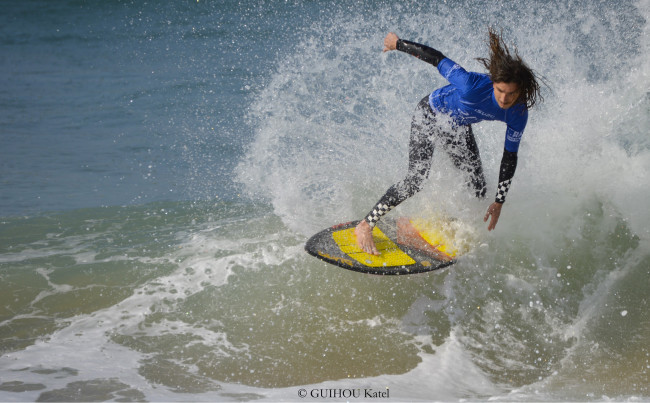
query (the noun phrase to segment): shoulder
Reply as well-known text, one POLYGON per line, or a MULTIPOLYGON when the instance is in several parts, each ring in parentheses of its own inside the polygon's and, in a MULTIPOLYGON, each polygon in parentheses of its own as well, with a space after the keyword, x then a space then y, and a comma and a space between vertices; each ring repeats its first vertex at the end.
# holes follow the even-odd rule
POLYGON ((491 86, 491 82, 490 77, 484 74, 465 70, 462 66, 450 59, 446 58, 439 63, 438 68, 442 76, 446 78, 451 83, 465 91, 474 89, 485 86, 491 86))
POLYGON ((449 79, 449 77, 455 74, 466 72, 461 66, 449 58, 445 58, 439 62, 438 67, 439 71, 445 78, 449 79))
POLYGON ((491 83, 491 81, 488 75, 483 73, 468 71, 458 63, 446 57, 440 61, 438 67, 443 75, 454 74, 452 73, 467 75, 473 77, 477 81, 481 80, 485 80, 491 83))

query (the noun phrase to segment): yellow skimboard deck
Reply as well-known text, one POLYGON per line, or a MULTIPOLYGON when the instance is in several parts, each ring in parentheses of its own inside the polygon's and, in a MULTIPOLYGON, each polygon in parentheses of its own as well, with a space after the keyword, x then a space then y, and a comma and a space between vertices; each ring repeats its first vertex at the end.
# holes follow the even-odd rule
POLYGON ((307 241, 305 248, 308 253, 326 262, 347 269, 365 273, 381 275, 400 275, 427 272, 451 265, 455 262, 456 252, 451 246, 443 244, 445 238, 434 229, 427 227, 416 221, 412 221, 406 218, 395 219, 385 218, 373 229, 373 237, 380 255, 376 256, 363 252, 356 244, 356 238, 354 230, 359 221, 338 224, 317 233, 307 241))

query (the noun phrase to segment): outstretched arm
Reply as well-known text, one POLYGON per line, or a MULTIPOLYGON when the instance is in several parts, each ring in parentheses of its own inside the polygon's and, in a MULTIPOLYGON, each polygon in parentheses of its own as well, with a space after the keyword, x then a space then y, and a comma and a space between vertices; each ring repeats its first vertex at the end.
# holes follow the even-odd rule
POLYGON ((437 67, 438 63, 446 57, 439 51, 424 45, 405 40, 399 39, 397 35, 391 32, 386 37, 384 40, 384 52, 394 50, 398 50, 414 56, 437 67))

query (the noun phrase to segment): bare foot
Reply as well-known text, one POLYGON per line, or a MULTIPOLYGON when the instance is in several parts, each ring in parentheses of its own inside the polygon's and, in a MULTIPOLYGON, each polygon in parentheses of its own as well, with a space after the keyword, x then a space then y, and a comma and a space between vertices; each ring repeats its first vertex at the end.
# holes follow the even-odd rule
POLYGON ((372 236, 372 229, 366 220, 364 219, 356 226, 355 231, 357 246, 365 252, 369 254, 376 255, 380 254, 375 245, 374 240, 372 236))
POLYGON ((413 248, 417 249, 438 259, 445 262, 451 261, 454 259, 442 251, 437 249, 436 245, 429 244, 417 231, 413 226, 408 218, 402 217, 398 221, 398 229, 397 238, 398 242, 413 248))

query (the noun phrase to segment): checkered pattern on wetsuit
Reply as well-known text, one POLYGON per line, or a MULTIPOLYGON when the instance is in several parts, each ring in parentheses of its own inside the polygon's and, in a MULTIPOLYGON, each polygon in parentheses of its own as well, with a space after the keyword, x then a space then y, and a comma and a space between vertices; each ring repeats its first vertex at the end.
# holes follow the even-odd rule
POLYGON ((371 228, 375 226, 382 216, 383 216, 391 210, 391 207, 385 204, 378 203, 375 207, 369 214, 366 219, 371 228))
POLYGON ((499 203, 504 203, 505 201, 506 194, 508 193, 510 186, 512 182, 512 178, 507 180, 503 181, 498 184, 496 196, 495 201, 499 203))

